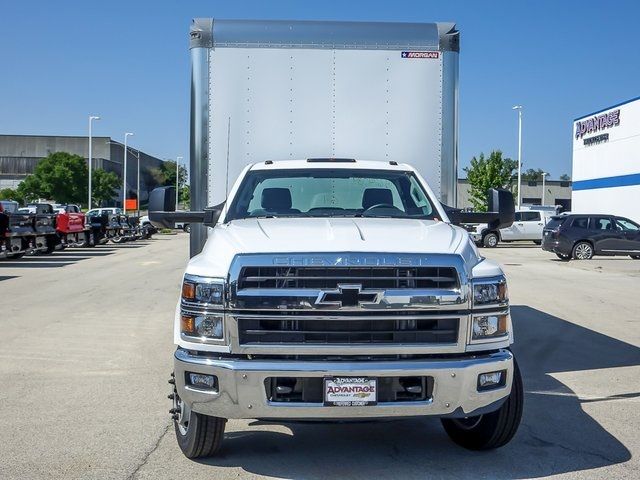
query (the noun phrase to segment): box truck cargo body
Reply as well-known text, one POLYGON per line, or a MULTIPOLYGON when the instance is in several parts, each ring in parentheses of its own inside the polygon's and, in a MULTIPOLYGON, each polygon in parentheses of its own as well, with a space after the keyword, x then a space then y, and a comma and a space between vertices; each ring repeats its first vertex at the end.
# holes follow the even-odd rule
POLYGON ((640 223, 640 97, 636 98, 576 119, 573 128, 573 173, 572 212, 577 213, 598 213, 619 215, 640 223))
MULTIPOLYGON (((459 35, 454 23, 414 23, 410 24, 296 21, 248 21, 195 19, 191 29, 192 85, 191 178, 192 208, 199 209, 224 201, 232 184, 246 165, 260 161, 336 157, 405 162, 417 168, 443 203, 455 207, 457 172, 457 119, 459 35)), ((192 253, 199 251, 204 241, 204 229, 196 230, 192 238, 192 253)))

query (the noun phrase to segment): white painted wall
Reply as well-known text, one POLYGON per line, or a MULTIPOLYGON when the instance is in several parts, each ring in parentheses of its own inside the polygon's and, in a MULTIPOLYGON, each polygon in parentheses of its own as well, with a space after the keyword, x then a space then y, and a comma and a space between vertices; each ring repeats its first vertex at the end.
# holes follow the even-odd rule
POLYGON ((628 217, 640 223, 640 98, 576 119, 573 128, 573 171, 572 212, 577 213, 606 213, 628 217), (619 109, 619 123, 594 130, 578 134, 581 123, 604 115, 611 114, 619 109), (603 134, 608 134, 608 140, 597 144, 585 145, 585 141, 603 134))

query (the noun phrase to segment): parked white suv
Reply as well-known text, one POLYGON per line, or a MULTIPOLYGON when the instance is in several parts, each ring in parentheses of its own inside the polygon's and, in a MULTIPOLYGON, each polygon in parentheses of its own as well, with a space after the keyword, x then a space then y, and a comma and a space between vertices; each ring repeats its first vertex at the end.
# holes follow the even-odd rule
POLYGON ((107 214, 122 214, 122 209, 120 208, 110 207, 107 207, 103 208, 95 208, 90 210, 85 214, 88 216, 107 214))
POLYGON ((543 228, 551 217, 556 214, 555 208, 535 207, 529 207, 516 211, 514 223, 510 227, 497 230, 493 230, 488 228, 487 224, 479 224, 470 232, 470 236, 478 246, 491 247, 496 247, 499 242, 524 241, 532 241, 539 246, 542 242, 543 228))

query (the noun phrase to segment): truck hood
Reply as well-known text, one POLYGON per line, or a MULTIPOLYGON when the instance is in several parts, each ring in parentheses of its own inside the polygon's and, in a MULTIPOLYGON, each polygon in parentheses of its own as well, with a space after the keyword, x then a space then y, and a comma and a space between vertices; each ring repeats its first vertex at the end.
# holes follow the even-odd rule
POLYGON ((476 251, 469 252, 468 233, 462 229, 443 222, 430 220, 375 218, 271 218, 267 219, 244 219, 217 226, 211 230, 203 251, 190 261, 188 272, 196 275, 225 277, 236 254, 328 252, 442 253, 455 253, 463 255, 472 263, 471 268, 479 259, 476 251))

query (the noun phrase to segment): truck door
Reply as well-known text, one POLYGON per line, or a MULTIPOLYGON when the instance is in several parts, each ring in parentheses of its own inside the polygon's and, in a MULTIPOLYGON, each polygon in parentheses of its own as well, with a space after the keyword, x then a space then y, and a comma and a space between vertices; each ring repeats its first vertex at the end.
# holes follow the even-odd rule
POLYGON ((523 235, 523 231, 524 225, 522 221, 522 214, 526 212, 515 212, 515 216, 513 224, 509 227, 500 230, 501 239, 506 241, 521 240, 523 235))
POLYGON ((542 240, 542 232, 544 225, 540 211, 526 211, 522 213, 522 240, 542 240))
POLYGON ((623 236, 622 232, 617 229, 612 217, 606 216, 595 216, 590 218, 589 227, 590 233, 594 246, 595 253, 608 254, 614 254, 620 251, 624 248, 623 236))
POLYGON ((640 255, 640 225, 626 218, 620 217, 615 217, 615 223, 618 231, 622 232, 621 249, 622 250, 631 254, 636 254, 640 255))

